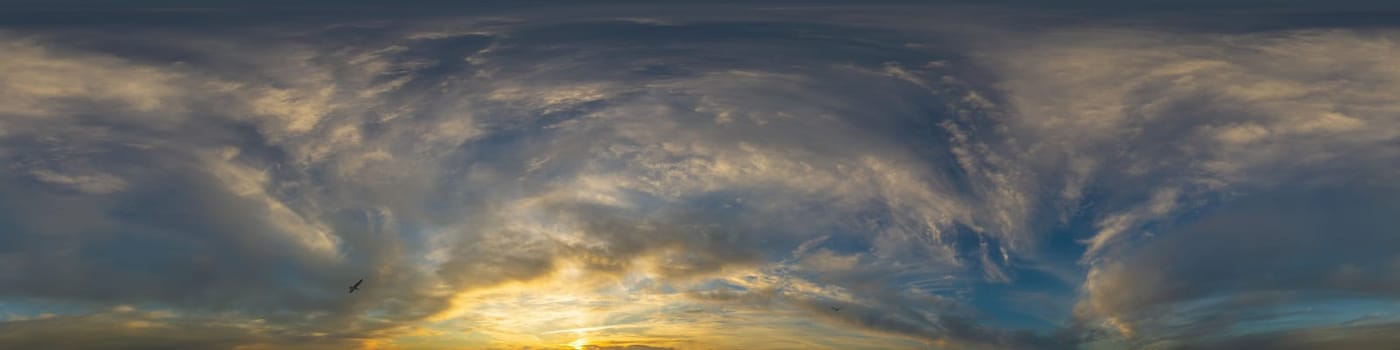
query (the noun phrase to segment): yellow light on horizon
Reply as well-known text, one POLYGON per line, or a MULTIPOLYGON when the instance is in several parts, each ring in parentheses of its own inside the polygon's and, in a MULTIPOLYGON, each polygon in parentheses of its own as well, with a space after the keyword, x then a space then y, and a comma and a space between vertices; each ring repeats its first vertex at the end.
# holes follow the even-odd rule
POLYGON ((569 344, 576 350, 582 350, 587 343, 587 339, 585 338, 578 338, 578 339, 571 343, 569 344))

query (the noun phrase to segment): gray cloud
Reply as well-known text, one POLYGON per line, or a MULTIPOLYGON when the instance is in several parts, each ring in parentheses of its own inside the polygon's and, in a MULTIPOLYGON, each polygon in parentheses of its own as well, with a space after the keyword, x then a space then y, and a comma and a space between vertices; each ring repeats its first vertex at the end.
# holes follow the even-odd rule
POLYGON ((253 345, 297 349, 326 349, 351 346, 355 343, 336 339, 331 334, 289 332, 279 326, 260 320, 249 322, 235 318, 217 317, 181 317, 165 312, 153 312, 134 310, 127 306, 119 306, 113 309, 80 316, 49 316, 20 320, 9 320, 0 330, 0 343, 8 347, 41 347, 71 349, 183 349, 193 348, 212 349, 235 349, 241 346, 253 345))
POLYGON ((1318 348, 1339 349, 1362 349, 1384 347, 1397 341, 1395 334, 1396 324, 1385 324, 1353 327, 1336 326, 1304 330, 1258 334, 1192 345, 1171 347, 1181 349, 1227 349, 1250 348, 1292 349, 1314 349, 1318 348))
POLYGON ((1397 223, 1391 213, 1398 208, 1393 187, 1363 188, 1346 189, 1330 188, 1303 188, 1275 194, 1252 196, 1235 201, 1189 224, 1164 232, 1113 264, 1093 269, 1086 285, 1090 298, 1080 307, 1118 319, 1148 337, 1189 337, 1215 333, 1237 322, 1249 321, 1249 313, 1291 304, 1325 302, 1336 293, 1393 299, 1399 283, 1390 278, 1400 257, 1387 247, 1396 243, 1390 229, 1397 223), (1166 323, 1184 322, 1196 325, 1178 330, 1186 334, 1151 334, 1171 329, 1166 323), (1204 302, 1213 307, 1197 309, 1191 302, 1204 302))
POLYGON ((1076 237, 1089 246, 1081 261, 1090 266, 1079 314, 1149 344, 1153 341, 1188 341, 1194 337, 1223 335, 1233 325, 1283 317, 1264 310, 1282 305, 1322 302, 1309 292, 1340 289, 1386 299, 1394 295, 1375 274, 1388 268, 1388 257, 1367 248, 1389 244, 1379 232, 1391 224, 1372 210, 1390 207, 1387 201, 1361 193, 1391 191, 1389 164, 1397 160, 1392 104, 1355 87, 1394 84, 1393 74, 1375 61, 1393 48, 1386 30, 1307 30, 1227 35, 1105 27, 1052 32, 1035 38, 1030 47, 994 48, 993 52, 1012 53, 992 59, 1009 78, 1004 101, 1016 112, 1007 118, 1007 139, 1027 147, 1016 165, 1055 175, 1014 185, 1055 191, 1022 191, 1057 205, 1061 222, 1086 211, 1094 215, 1093 235, 1076 237), (1357 261, 1343 262, 1325 257, 1355 250, 1357 261), (1337 280, 1343 269, 1368 282, 1337 280), (1206 303, 1222 309, 1207 312, 1192 303, 1206 303))

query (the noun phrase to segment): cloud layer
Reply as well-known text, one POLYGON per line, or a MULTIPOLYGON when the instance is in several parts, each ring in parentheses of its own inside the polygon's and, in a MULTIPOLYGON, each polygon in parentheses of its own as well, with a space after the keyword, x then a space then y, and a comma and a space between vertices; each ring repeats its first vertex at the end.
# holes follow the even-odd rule
POLYGON ((1393 342, 1399 289, 1394 212, 1400 209, 1400 105, 1387 93, 1400 87, 1400 34, 1391 29, 1324 25, 1268 26, 1272 18, 1248 18, 1266 29, 1243 31, 1209 24, 1185 31, 1170 21, 1115 21, 999 8, 682 5, 642 7, 500 9, 429 16, 385 13, 309 19, 228 17, 213 24, 132 25, 117 19, 88 25, 13 25, 0 34, 0 276, 0 347, 129 348, 678 348, 1119 348, 1356 347, 1393 342), (342 288, 361 277, 365 288, 348 296, 342 288))

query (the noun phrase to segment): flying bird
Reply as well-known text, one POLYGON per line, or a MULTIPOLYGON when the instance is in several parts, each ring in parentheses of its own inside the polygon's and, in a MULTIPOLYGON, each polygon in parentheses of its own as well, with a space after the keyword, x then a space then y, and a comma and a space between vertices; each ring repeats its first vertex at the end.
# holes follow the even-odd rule
POLYGON ((349 292, 347 293, 352 293, 357 290, 358 290, 360 285, 363 281, 363 279, 361 279, 358 281, 353 285, 349 287, 349 292))
POLYGON ((832 310, 837 311, 839 312, 841 308, 839 307, 831 306, 832 310))

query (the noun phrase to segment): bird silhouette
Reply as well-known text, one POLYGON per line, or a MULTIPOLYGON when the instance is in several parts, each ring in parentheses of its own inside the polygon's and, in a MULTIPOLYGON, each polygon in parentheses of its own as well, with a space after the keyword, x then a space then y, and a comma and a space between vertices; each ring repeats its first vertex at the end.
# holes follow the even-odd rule
POLYGON ((841 308, 839 307, 831 306, 832 310, 839 312, 841 308))
POLYGON ((353 285, 349 287, 349 291, 348 294, 354 292, 359 289, 360 284, 364 281, 361 279, 358 281, 353 285))

